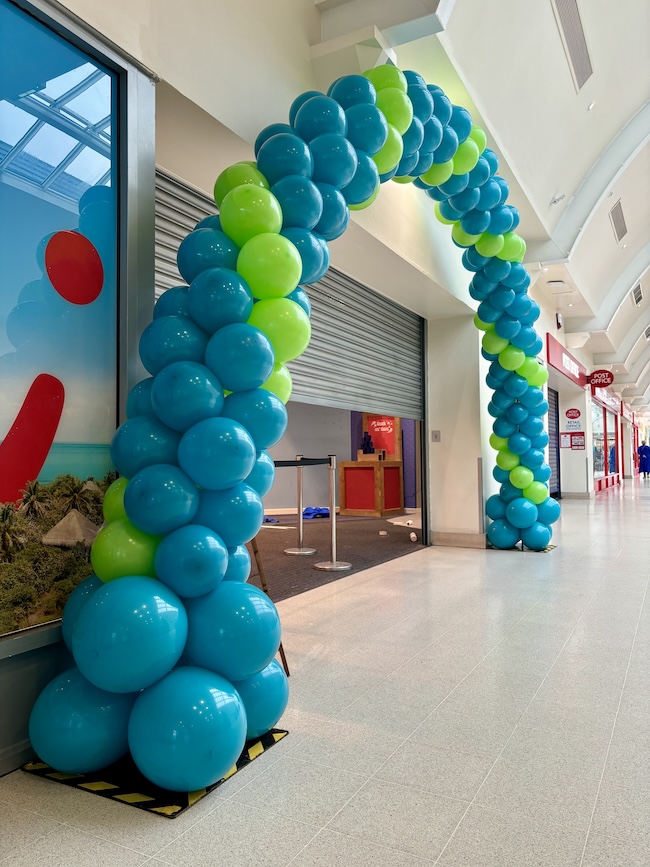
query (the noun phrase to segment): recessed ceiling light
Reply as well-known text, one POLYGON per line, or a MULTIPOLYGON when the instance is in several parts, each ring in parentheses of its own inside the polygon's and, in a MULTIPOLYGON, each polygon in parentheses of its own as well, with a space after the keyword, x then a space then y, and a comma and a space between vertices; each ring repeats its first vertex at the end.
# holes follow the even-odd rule
POLYGON ((575 306, 574 305, 573 303, 570 303, 566 306, 571 307, 575 306))
POLYGON ((592 111, 595 106, 595 101, 593 101, 588 105, 587 110, 588 112, 592 111))
POLYGON ((624 250, 627 246, 627 244, 623 244, 622 247, 624 250))

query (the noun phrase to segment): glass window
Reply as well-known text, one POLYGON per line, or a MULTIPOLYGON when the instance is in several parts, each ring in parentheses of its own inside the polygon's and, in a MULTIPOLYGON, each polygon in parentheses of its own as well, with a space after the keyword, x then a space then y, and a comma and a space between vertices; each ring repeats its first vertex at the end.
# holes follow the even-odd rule
POLYGON ((102 521, 101 495, 112 474, 109 446, 116 425, 117 223, 116 183, 117 153, 111 134, 117 123, 116 75, 7 0, 0 0, 0 268, 3 277, 0 286, 0 634, 58 618, 70 590, 91 572, 87 550, 102 521))
POLYGON ((593 447, 594 478, 602 478, 605 474, 605 452, 604 429, 604 412, 602 407, 596 403, 592 403, 592 425, 593 447))
POLYGON ((606 416, 607 455, 607 459, 608 473, 613 473, 617 472, 617 442, 616 431, 617 417, 611 413, 607 411, 606 416))

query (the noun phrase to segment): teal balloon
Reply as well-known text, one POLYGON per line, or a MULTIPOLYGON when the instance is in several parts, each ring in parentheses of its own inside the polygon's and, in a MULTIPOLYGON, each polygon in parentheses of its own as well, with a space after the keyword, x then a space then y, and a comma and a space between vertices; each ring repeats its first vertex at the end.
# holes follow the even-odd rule
POLYGON ((489 526, 487 534, 488 540, 493 547, 501 549, 509 549, 515 546, 519 540, 520 536, 520 531, 511 524, 507 519, 503 518, 492 522, 489 526))
POLYGON ((291 241, 298 251, 302 262, 302 269, 299 282, 306 285, 313 284, 324 276, 329 264, 325 257, 325 251, 322 243, 314 233, 306 229, 298 228, 282 228, 281 235, 291 241))
POLYGON ((234 681, 233 685, 241 697, 246 711, 247 725, 247 739, 257 738, 265 734, 276 725, 282 716, 287 706, 289 697, 289 687, 287 677, 282 666, 274 659, 267 667, 257 674, 243 680, 234 681))
POLYGON ((115 433, 110 447, 111 461, 120 474, 130 479, 145 467, 157 464, 174 464, 177 459, 177 451, 181 435, 161 422, 154 414, 133 417, 122 424, 115 433))
POLYGON ((154 376, 167 365, 177 361, 191 361, 202 362, 207 344, 207 335, 189 318, 182 316, 166 316, 152 321, 144 331, 140 338, 139 349, 141 361, 148 372, 154 376))
POLYGON ((153 411, 164 424, 177 431, 184 432, 198 422, 221 414, 224 402, 223 387, 215 374, 204 365, 196 362, 181 361, 173 363, 162 369, 153 380, 150 401, 153 411))
POLYGON ((188 298, 188 286, 177 286, 166 290, 160 295, 155 304, 153 314, 154 319, 160 318, 164 316, 175 315, 180 315, 185 316, 189 315, 187 302, 188 298))
POLYGON ((363 105, 365 104, 374 106, 376 102, 376 90, 373 84, 368 79, 361 75, 352 74, 344 76, 338 79, 328 90, 328 96, 334 99, 346 110, 355 105, 363 105))
POLYGON ((155 568, 158 578, 182 598, 202 596, 212 591, 225 576, 229 561, 228 552, 222 540, 209 528, 195 524, 189 524, 166 536, 157 547, 155 558, 155 568))
POLYGON ((294 175, 303 176, 307 178, 311 178, 314 168, 314 162, 309 146, 297 134, 281 133, 266 140, 259 149, 257 156, 257 168, 272 186, 285 176, 294 175))
POLYGON ((559 503, 554 499, 550 497, 537 506, 538 514, 538 520, 545 525, 550 525, 556 522, 560 518, 561 511, 559 503))
POLYGON ((255 490, 261 498, 265 497, 271 489, 275 478, 275 465, 273 460, 270 456, 267 451, 263 450, 257 454, 255 463, 249 475, 244 479, 245 483, 255 490))
POLYGON ((128 483, 124 495, 124 509, 128 518, 135 527, 150 535, 161 535, 169 533, 192 521, 199 506, 199 494, 195 484, 181 468, 172 465, 158 464, 141 469, 128 483))
POLYGON ((188 313, 201 329, 209 334, 213 334, 222 327, 240 322, 246 322, 250 315, 254 302, 251 291, 246 281, 234 270, 223 268, 212 268, 203 272, 194 280, 189 289, 187 303, 188 313))
POLYGON ((489 518, 494 521, 505 517, 506 509, 506 503, 502 500, 500 496, 495 494, 489 497, 486 503, 486 513, 489 518))
POLYGON ((290 108, 289 115, 289 119, 291 127, 294 127, 297 114, 301 107, 309 100, 314 97, 320 96, 324 95, 319 91, 306 91, 295 98, 290 108))
POLYGON ((309 142, 318 136, 327 133, 333 133, 345 136, 347 129, 347 122, 344 110, 336 100, 328 96, 318 95, 306 100, 297 111, 294 124, 297 133, 305 142, 309 142))
POLYGON ((364 103, 358 103, 346 109, 346 116, 348 125, 347 138, 354 148, 369 155, 373 155, 379 152, 386 142, 388 137, 388 124, 384 115, 374 104, 364 103))
POLYGON ((345 136, 328 132, 315 138, 309 143, 314 162, 313 178, 315 182, 327 183, 339 189, 344 187, 351 181, 354 176, 358 163, 355 147, 345 136))
POLYGON ((227 569, 223 581, 233 581, 246 582, 250 574, 251 566, 250 556, 245 545, 240 545, 228 549, 229 560, 227 569))
POLYGON ((194 228, 197 229, 206 228, 210 228, 216 230, 221 230, 221 221, 219 215, 215 214, 205 217, 196 223, 194 228))
POLYGON ((357 151, 358 165, 354 176, 350 182, 342 191, 343 197, 348 205, 355 205, 367 201, 374 192, 379 184, 379 173, 376 164, 369 155, 361 151, 357 151))
POLYGON ((321 193, 323 201, 323 210, 320 220, 313 231, 327 241, 335 240, 346 230, 350 217, 349 210, 344 196, 338 189, 330 184, 317 183, 317 187, 321 193))
POLYGON ((86 602, 104 583, 96 575, 92 574, 76 586, 66 602, 62 615, 62 637, 68 649, 71 649, 71 640, 73 627, 79 613, 86 602))
POLYGON ((256 491, 243 482, 224 490, 201 490, 200 495, 200 504, 194 521, 210 528, 222 539, 229 549, 249 542, 258 533, 263 521, 264 509, 260 498, 256 491))
POLYGON ((274 351, 270 342, 264 333, 254 326, 244 323, 235 323, 219 329, 208 342, 205 354, 205 364, 214 374, 226 390, 234 392, 248 391, 260 387, 270 375, 275 363, 274 351))
POLYGON ((178 451, 178 460, 183 469, 196 485, 208 490, 225 490, 245 480, 255 466, 256 458, 256 449, 250 434, 242 425, 226 416, 203 420, 191 428, 182 436, 178 451))
POLYGON ((286 407, 277 396, 263 388, 258 388, 251 391, 234 393, 228 396, 224 402, 223 415, 236 420, 248 430, 255 444, 257 450, 268 449, 277 443, 283 436, 287 426, 288 418, 286 407))
POLYGON ((311 303, 305 290, 299 286, 289 295, 287 297, 299 305, 303 309, 307 316, 311 316, 311 303))
POLYGON ((226 235, 222 231, 209 228, 194 229, 184 238, 179 247, 177 255, 178 270, 185 281, 189 284, 203 271, 213 267, 236 268, 236 263, 239 250, 236 244, 226 235))
POLYGON ((152 414, 153 410, 151 399, 153 380, 153 376, 139 382, 129 391, 126 404, 126 413, 128 419, 138 415, 152 414))
POLYGON ((292 228, 313 229, 321 218, 323 207, 322 196, 317 186, 309 178, 293 175, 282 178, 271 187, 271 191, 278 201, 282 210, 283 220, 283 229, 292 228))
POLYGON ((550 543, 552 536, 552 532, 551 528, 537 520, 535 523, 523 530, 521 535, 522 541, 525 547, 535 551, 543 551, 550 543))
POLYGON ((292 125, 281 123, 275 123, 263 128, 257 137, 254 146, 255 157, 264 143, 273 136, 281 133, 294 134, 295 131, 292 125))
POLYGON ((415 83, 409 83, 407 94, 413 106, 414 117, 418 118, 423 125, 431 118, 433 111, 433 99, 426 87, 415 83))
POLYGON ((520 529, 524 529, 531 526, 538 518, 538 507, 531 501, 524 497, 519 497, 509 502, 506 509, 506 518, 513 526, 520 529))

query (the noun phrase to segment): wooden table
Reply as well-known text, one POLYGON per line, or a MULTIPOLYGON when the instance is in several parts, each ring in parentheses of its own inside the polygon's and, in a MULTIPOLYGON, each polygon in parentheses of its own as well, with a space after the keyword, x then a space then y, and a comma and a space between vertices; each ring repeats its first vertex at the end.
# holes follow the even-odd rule
POLYGON ((404 512, 402 461, 366 460, 359 461, 344 461, 339 464, 339 492, 340 512, 341 516, 379 517, 396 515, 404 512))

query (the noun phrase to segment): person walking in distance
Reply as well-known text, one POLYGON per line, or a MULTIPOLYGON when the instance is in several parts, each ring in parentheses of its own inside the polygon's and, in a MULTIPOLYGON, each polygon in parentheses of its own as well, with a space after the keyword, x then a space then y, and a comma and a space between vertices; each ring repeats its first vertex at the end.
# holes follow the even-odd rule
POLYGON ((650 473, 650 446, 644 440, 638 449, 639 459, 640 459, 639 466, 639 472, 645 479, 650 473))

